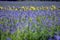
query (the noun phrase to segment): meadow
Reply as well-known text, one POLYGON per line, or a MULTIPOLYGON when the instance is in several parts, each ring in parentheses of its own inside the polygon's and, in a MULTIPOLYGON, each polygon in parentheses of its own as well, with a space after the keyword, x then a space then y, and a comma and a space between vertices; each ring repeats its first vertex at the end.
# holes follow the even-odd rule
POLYGON ((52 10, 54 11, 48 10, 39 10, 33 11, 29 10, 25 11, 21 11, 7 10, 0 10, 0 39, 3 40, 60 40, 60 10, 52 10))

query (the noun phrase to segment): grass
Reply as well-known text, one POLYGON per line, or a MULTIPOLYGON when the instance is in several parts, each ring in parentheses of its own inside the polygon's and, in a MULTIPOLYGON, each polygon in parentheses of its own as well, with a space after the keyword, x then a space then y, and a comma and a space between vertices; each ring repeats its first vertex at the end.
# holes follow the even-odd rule
POLYGON ((34 32, 32 30, 28 30, 27 26, 26 28, 24 28, 21 32, 18 28, 17 31, 13 34, 11 34, 7 32, 4 32, 0 31, 1 39, 2 40, 6 40, 7 37, 11 38, 11 40, 48 40, 49 36, 52 37, 54 37, 55 32, 59 31, 60 30, 58 26, 56 27, 58 28, 52 28, 54 27, 48 28, 50 29, 45 28, 42 30, 41 30, 37 28, 36 29, 34 32), (47 30, 51 29, 50 30, 50 31, 47 30), (58 30, 55 30, 56 29, 58 30))

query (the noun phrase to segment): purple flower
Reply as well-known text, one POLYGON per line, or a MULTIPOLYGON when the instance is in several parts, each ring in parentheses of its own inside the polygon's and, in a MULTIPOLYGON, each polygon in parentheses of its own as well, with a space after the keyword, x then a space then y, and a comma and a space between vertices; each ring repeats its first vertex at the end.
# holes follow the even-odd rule
POLYGON ((11 25, 10 32, 12 34, 14 34, 17 29, 14 25, 13 28, 11 25))
POLYGON ((47 39, 50 40, 54 40, 51 38, 47 39))
POLYGON ((56 35, 55 34, 55 38, 58 40, 60 40, 60 36, 56 35))
POLYGON ((7 37, 7 39, 5 40, 11 40, 11 38, 7 37))

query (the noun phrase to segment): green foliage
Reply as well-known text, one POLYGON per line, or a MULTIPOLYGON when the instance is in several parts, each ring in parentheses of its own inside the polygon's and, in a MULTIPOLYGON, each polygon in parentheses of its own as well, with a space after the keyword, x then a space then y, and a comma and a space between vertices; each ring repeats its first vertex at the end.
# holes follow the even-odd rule
MULTIPOLYGON (((6 40, 7 37, 9 37, 13 40, 47 40, 50 34, 51 37, 55 36, 54 35, 55 31, 54 27, 51 27, 50 29, 50 33, 47 28, 42 29, 44 30, 38 31, 41 30, 37 28, 35 32, 34 32, 31 30, 27 30, 27 28, 25 28, 25 29, 21 31, 18 29, 17 30, 14 34, 10 34, 7 32, 1 32, 2 36, 1 34, 1 40, 6 40)), ((60 30, 58 26, 57 30, 60 30)))

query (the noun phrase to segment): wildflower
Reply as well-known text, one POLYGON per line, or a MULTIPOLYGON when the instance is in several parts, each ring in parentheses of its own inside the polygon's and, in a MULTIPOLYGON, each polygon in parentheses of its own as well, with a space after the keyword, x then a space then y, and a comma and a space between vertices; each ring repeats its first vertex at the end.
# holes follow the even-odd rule
POLYGON ((7 39, 5 40, 11 40, 11 38, 7 37, 7 39))
POLYGON ((58 40, 60 40, 60 36, 59 35, 55 35, 55 38, 58 40))
POLYGON ((36 8, 32 6, 31 6, 29 10, 36 10, 36 8))
POLYGON ((1 11, 3 8, 1 5, 0 7, 1 11))
POLYGON ((57 9, 55 5, 52 5, 51 8, 51 10, 56 10, 57 9))
POLYGON ((15 8, 15 10, 18 10, 18 8, 15 8))

